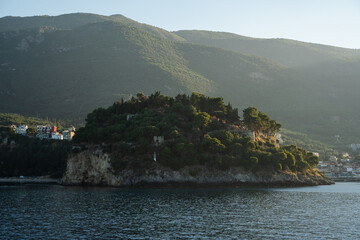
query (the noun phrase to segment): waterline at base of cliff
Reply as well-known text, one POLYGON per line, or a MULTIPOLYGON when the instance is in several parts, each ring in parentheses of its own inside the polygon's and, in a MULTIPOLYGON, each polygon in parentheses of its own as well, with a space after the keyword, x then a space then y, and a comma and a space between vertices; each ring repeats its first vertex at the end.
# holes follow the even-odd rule
POLYGON ((193 186, 202 186, 206 187, 213 186, 248 186, 271 187, 287 187, 306 186, 325 185, 334 184, 334 182, 322 173, 316 170, 308 170, 304 172, 279 171, 277 172, 250 172, 240 168, 232 168, 225 170, 210 169, 203 166, 188 166, 178 170, 174 170, 157 165, 148 169, 125 169, 115 172, 110 163, 110 156, 102 151, 86 151, 73 155, 68 159, 67 168, 62 181, 64 185, 108 186, 117 187, 170 187, 193 186))

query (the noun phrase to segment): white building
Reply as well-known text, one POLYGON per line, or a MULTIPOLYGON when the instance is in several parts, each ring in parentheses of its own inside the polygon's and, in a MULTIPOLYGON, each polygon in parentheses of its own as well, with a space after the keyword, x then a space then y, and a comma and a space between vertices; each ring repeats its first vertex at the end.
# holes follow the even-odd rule
POLYGON ((42 138, 52 138, 52 132, 56 132, 56 126, 44 125, 38 125, 37 128, 37 137, 42 138))
POLYGON ((135 117, 135 114, 128 114, 126 117, 127 122, 128 121, 134 117, 135 117))
POLYGON ((275 136, 276 136, 276 140, 277 140, 279 144, 283 144, 284 142, 282 138, 282 135, 280 133, 276 133, 275 136))
POLYGON ((333 155, 329 157, 329 161, 336 162, 337 161, 337 157, 333 155))
POLYGON ((317 152, 312 152, 312 154, 318 157, 319 157, 319 153, 317 152))
POLYGON ((153 141, 154 139, 154 144, 157 146, 163 144, 164 142, 164 136, 154 136, 153 141))
POLYGON ((351 151, 355 151, 354 152, 360 149, 360 144, 356 143, 352 143, 349 147, 353 150, 351 151))
POLYGON ((62 133, 63 136, 63 140, 70 140, 68 141, 72 140, 72 139, 75 134, 75 133, 74 131, 70 131, 70 129, 68 130, 64 130, 62 133))
POLYGON ((51 139, 59 140, 63 140, 63 135, 57 132, 52 132, 51 137, 51 139))
POLYGON ((25 136, 27 131, 28 127, 27 125, 20 125, 19 127, 15 127, 15 132, 16 134, 20 134, 24 136, 25 136))

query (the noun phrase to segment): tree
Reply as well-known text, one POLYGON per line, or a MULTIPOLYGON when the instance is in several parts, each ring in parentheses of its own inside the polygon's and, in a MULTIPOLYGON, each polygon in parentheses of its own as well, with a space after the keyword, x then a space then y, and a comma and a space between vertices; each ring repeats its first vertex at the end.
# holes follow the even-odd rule
POLYGON ((287 157, 286 158, 285 160, 284 158, 284 162, 289 168, 293 168, 296 164, 296 160, 294 155, 290 152, 285 151, 287 157))
POLYGON ((306 161, 310 166, 310 167, 314 168, 317 164, 318 166, 319 161, 319 157, 315 155, 311 154, 313 153, 308 153, 305 160, 306 160, 306 161))
POLYGON ((196 114, 194 119, 195 125, 195 126, 200 128, 201 129, 205 129, 208 125, 210 121, 210 115, 208 113, 204 112, 201 112, 196 114))
POLYGON ((137 97, 140 102, 143 102, 146 98, 144 93, 140 92, 136 94, 137 97))
POLYGON ((228 103, 228 105, 226 107, 226 117, 228 121, 233 122, 239 121, 238 109, 236 108, 233 109, 230 103, 228 103))
POLYGON ((37 128, 33 127, 29 127, 26 131, 26 134, 29 136, 35 136, 37 133, 37 128))
POLYGON ((229 131, 220 130, 218 131, 214 131, 211 135, 214 137, 218 138, 221 142, 227 146, 228 146, 232 143, 234 139, 234 135, 229 131))
POLYGON ((244 120, 243 121, 246 126, 251 130, 255 132, 257 132, 261 130, 261 120, 259 116, 258 115, 257 109, 254 107, 249 107, 243 110, 243 116, 244 120))
POLYGON ((270 128, 271 122, 269 116, 264 113, 260 111, 259 111, 258 115, 260 119, 261 128, 264 133, 268 134, 270 133, 270 129, 272 128, 270 128))
POLYGON ((249 170, 253 169, 256 165, 257 167, 257 165, 259 161, 257 157, 251 157, 246 161, 245 162, 245 168, 249 170))
POLYGON ((208 148, 214 152, 219 153, 223 151, 226 147, 227 146, 223 145, 219 139, 210 137, 210 135, 206 134, 204 135, 205 143, 208 147, 208 148))

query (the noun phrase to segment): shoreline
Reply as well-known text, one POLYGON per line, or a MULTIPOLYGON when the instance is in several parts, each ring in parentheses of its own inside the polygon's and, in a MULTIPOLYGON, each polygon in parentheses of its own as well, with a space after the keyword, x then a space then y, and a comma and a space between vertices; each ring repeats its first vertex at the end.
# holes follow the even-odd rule
POLYGON ((338 177, 334 178, 328 177, 335 182, 360 182, 360 178, 356 177, 357 178, 342 177, 338 177))
POLYGON ((62 179, 49 178, 27 177, 22 178, 18 177, 9 177, 7 178, 0 178, 0 185, 13 185, 32 184, 42 184, 61 185, 62 183, 62 179))
POLYGON ((170 182, 168 183, 143 183, 134 185, 118 186, 103 184, 89 184, 85 183, 79 184, 59 184, 63 186, 74 187, 105 187, 124 189, 153 189, 157 188, 162 189, 171 189, 192 188, 196 188, 194 189, 201 188, 289 188, 306 187, 310 187, 324 185, 332 185, 336 182, 324 184, 318 184, 290 183, 284 183, 282 182, 269 184, 249 182, 223 183, 211 183, 181 182, 170 182))
MULTIPOLYGON (((275 182, 266 184, 259 182, 260 183, 248 182, 227 182, 209 183, 187 182, 170 182, 164 183, 156 182, 158 183, 152 182, 153 183, 146 182, 138 183, 133 185, 121 186, 115 186, 104 184, 91 184, 87 183, 73 184, 69 184, 63 183, 62 179, 46 178, 26 178, 11 177, 7 178, 0 178, 0 186, 13 185, 29 185, 33 184, 35 185, 39 184, 54 185, 59 185, 69 187, 107 187, 125 189, 133 189, 160 188, 165 189, 188 188, 253 188, 279 188, 308 187, 322 185, 331 185, 335 183, 320 184, 316 184, 287 182, 275 182)), ((344 182, 343 180, 338 182, 344 182)))
POLYGON ((147 181, 143 179, 139 181, 130 181, 125 184, 111 184, 104 182, 71 182, 63 181, 63 178, 52 178, 44 176, 42 177, 14 177, 0 178, 0 186, 7 185, 47 184, 48 185, 76 186, 81 187, 111 187, 127 189, 161 188, 213 188, 221 187, 224 188, 284 188, 301 187, 336 184, 334 182, 360 182, 360 179, 331 179, 331 178, 314 181, 305 181, 290 179, 279 181, 279 179, 272 181, 248 181, 234 180, 234 179, 227 181, 223 179, 218 181, 217 180, 204 182, 194 180, 186 181, 176 181, 172 180, 168 181, 147 181))

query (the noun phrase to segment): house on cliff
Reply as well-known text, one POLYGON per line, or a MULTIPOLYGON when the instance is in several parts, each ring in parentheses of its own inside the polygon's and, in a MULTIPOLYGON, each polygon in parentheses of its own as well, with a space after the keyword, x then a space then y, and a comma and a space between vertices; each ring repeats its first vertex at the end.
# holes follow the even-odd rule
POLYGON ((18 134, 25 136, 26 136, 27 131, 28 127, 27 125, 20 125, 19 127, 15 127, 15 133, 18 134))

